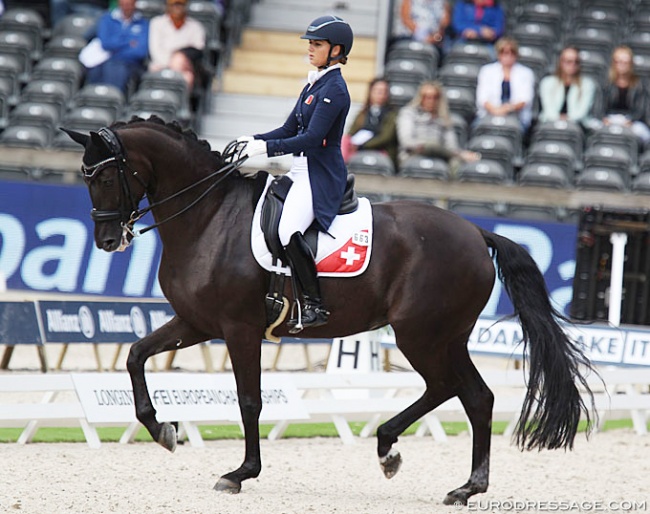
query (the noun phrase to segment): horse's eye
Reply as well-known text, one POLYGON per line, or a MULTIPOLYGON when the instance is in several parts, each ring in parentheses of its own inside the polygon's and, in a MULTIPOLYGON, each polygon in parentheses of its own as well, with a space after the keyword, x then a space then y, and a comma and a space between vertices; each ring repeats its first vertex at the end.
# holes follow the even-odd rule
POLYGON ((114 181, 112 178, 102 179, 102 186, 105 187, 110 187, 113 185, 114 181))

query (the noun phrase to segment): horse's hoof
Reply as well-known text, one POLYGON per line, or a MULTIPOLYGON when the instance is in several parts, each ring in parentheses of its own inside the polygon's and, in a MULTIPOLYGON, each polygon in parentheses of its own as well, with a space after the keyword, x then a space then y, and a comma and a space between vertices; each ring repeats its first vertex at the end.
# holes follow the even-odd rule
POLYGON ((215 485, 214 490, 231 494, 238 494, 241 490, 241 484, 232 481, 226 478, 221 477, 215 485))
POLYGON ((396 450, 391 448, 385 457, 380 457, 380 466, 385 476, 389 479, 396 475, 400 468, 402 463, 401 454, 396 450))
POLYGON ((162 425, 160 434, 157 441, 163 447, 171 452, 175 451, 177 444, 177 437, 176 428, 172 424, 168 423, 163 423, 162 425))
POLYGON ((443 501, 443 504, 448 505, 453 505, 458 507, 461 506, 466 506, 468 502, 468 498, 461 495, 461 496, 456 495, 452 492, 453 493, 448 493, 443 501))

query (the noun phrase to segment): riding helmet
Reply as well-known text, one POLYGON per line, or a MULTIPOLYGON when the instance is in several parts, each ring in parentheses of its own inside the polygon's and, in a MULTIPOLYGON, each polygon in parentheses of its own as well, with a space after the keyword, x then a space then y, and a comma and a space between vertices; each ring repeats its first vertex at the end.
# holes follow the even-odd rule
POLYGON ((343 55, 348 56, 352 47, 353 39, 353 33, 350 25, 341 18, 333 15, 327 15, 314 19, 307 29, 304 35, 301 36, 301 39, 313 40, 327 40, 332 46, 340 44, 343 48, 343 55))

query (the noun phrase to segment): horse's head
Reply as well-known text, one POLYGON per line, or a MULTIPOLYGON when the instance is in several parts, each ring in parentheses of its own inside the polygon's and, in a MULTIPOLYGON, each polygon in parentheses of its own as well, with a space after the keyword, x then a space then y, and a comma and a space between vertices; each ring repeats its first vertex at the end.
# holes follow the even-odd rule
POLYGON ((145 184, 127 161, 126 151, 116 132, 109 128, 103 128, 96 132, 91 131, 89 135, 66 129, 62 129, 76 142, 84 146, 85 150, 81 169, 84 180, 88 187, 93 207, 90 215, 95 223, 95 242, 97 247, 109 252, 125 250, 133 238, 133 225, 139 216, 138 204, 145 192, 145 184))

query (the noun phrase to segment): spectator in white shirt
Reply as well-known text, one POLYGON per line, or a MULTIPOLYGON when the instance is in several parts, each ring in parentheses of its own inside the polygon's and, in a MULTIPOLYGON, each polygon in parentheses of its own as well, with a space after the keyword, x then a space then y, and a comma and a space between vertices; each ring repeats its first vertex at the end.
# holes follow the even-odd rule
POLYGON ((535 93, 535 77, 532 69, 517 62, 518 54, 518 44, 516 40, 510 37, 503 37, 497 41, 495 46, 498 60, 494 62, 481 67, 478 77, 476 94, 477 120, 488 114, 495 116, 517 116, 521 124, 522 132, 526 132, 530 127, 532 119, 532 110, 535 93))
POLYGON ((194 86, 198 67, 201 62, 206 38, 205 29, 201 22, 187 15, 187 0, 167 0, 167 12, 152 19, 150 23, 149 37, 150 71, 157 71, 167 68, 180 72, 184 76, 190 91, 194 86))

